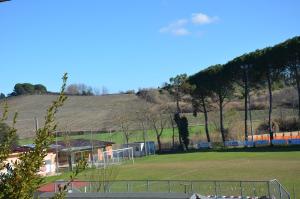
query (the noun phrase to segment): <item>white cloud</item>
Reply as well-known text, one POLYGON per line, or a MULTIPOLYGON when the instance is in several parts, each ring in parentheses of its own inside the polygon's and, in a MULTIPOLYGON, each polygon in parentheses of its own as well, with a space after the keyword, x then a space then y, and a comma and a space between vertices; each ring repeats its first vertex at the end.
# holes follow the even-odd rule
POLYGON ((210 24, 217 21, 219 19, 216 16, 212 17, 202 13, 193 13, 190 19, 180 19, 166 26, 161 28, 159 31, 161 33, 171 34, 177 36, 183 36, 191 34, 195 34, 199 36, 199 31, 195 33, 193 32, 197 31, 193 26, 199 25, 210 24), (192 29, 194 31, 188 31, 192 29))
POLYGON ((179 29, 174 29, 172 32, 173 34, 178 36, 182 36, 190 34, 190 32, 185 28, 177 28, 179 29))
POLYGON ((193 13, 192 16, 191 20, 193 24, 201 25, 205 24, 209 24, 214 22, 219 19, 217 18, 219 17, 213 16, 215 17, 211 17, 205 14, 201 13, 193 13))
POLYGON ((160 29, 159 32, 164 33, 170 33, 177 36, 183 36, 189 34, 189 31, 184 27, 188 22, 188 20, 184 19, 180 19, 160 29))

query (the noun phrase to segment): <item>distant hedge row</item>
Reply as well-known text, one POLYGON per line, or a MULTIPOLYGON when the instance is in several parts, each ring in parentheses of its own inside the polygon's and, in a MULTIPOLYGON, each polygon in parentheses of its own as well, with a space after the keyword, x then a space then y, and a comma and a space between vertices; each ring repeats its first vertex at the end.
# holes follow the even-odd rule
POLYGON ((15 96, 27 94, 43 94, 47 93, 47 89, 44 85, 40 84, 32 85, 34 84, 26 83, 19 83, 14 86, 14 91, 9 95, 14 96, 15 96))

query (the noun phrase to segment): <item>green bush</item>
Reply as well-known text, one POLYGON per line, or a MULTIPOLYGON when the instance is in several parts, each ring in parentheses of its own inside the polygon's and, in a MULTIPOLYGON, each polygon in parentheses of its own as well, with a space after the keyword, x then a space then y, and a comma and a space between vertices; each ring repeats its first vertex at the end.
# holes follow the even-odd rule
POLYGON ((300 130, 300 120, 294 117, 292 118, 280 118, 275 120, 279 127, 280 132, 281 131, 296 131, 300 130))
POLYGON ((15 96, 19 95, 30 94, 40 94, 47 93, 47 90, 45 86, 41 84, 39 84, 33 85, 29 83, 19 83, 14 86, 14 92, 10 95, 15 95, 15 96))
MULTIPOLYGON (((8 138, 10 130, 11 126, 10 128, 6 123, 0 122, 0 144, 4 143, 8 138)), ((12 142, 11 149, 17 146, 18 146, 18 136, 19 135, 15 134, 12 140, 12 142)))
MULTIPOLYGON (((257 130, 256 128, 257 134, 264 134, 269 132, 269 126, 268 121, 263 121, 265 122, 260 123, 257 128, 257 130)), ((277 122, 275 121, 273 121, 272 124, 272 128, 274 133, 278 132, 279 130, 279 126, 277 122)))

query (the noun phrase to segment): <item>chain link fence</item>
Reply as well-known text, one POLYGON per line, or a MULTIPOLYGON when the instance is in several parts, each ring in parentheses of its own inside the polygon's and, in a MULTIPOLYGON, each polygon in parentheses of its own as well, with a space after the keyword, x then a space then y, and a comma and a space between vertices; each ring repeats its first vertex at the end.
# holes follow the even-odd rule
MULTIPOLYGON (((173 180, 122 180, 118 181, 82 181, 80 186, 78 181, 70 185, 69 192, 74 193, 190 193, 188 194, 196 193, 209 198, 241 198, 254 199, 258 198, 267 199, 290 199, 290 194, 285 189, 277 180, 263 181, 195 181, 173 180)), ((53 185, 57 187, 59 184, 63 184, 66 182, 57 182, 53 185)))

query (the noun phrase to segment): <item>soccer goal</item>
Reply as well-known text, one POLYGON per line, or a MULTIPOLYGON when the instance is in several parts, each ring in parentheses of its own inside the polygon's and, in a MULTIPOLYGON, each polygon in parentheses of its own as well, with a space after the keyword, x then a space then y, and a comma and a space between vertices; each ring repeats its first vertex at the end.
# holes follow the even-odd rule
POLYGON ((91 166, 102 167, 106 167, 112 165, 118 165, 122 164, 126 162, 132 162, 133 165, 134 163, 134 161, 133 148, 131 147, 127 148, 124 148, 115 150, 107 151, 102 152, 102 153, 98 159, 93 161, 91 166))

